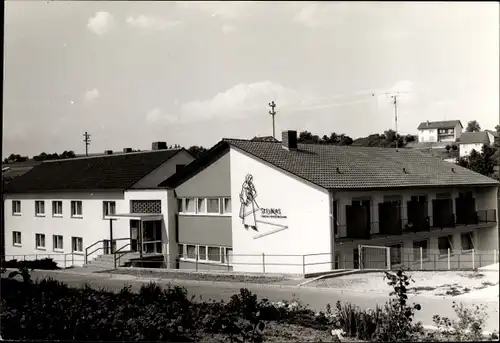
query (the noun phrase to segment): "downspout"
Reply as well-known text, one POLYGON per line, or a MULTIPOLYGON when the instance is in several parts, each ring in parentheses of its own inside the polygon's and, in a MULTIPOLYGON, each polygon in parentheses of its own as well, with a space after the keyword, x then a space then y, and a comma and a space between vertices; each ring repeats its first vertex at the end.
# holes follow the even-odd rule
POLYGON ((333 203, 333 192, 329 191, 329 206, 330 226, 330 232, 331 260, 331 270, 335 270, 335 241, 334 243, 335 237, 334 224, 333 203))

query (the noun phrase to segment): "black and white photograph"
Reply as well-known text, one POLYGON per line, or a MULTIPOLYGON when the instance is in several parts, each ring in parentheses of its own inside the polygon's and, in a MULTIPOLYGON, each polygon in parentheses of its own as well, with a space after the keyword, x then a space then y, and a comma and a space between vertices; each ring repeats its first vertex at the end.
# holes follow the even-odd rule
POLYGON ((0 219, 0 339, 20 341, 124 341, 261 343, 266 342, 390 342, 499 341, 500 181, 500 6, 499 2, 327 1, 163 1, 5 0, 3 6, 2 173, 0 219))

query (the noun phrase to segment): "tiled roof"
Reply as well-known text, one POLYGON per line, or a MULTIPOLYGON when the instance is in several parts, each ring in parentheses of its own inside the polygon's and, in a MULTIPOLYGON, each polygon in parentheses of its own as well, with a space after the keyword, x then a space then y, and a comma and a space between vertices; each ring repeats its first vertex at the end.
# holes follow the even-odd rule
POLYGON ((130 187, 183 149, 171 149, 146 152, 121 154, 83 158, 76 158, 44 162, 11 181, 5 188, 5 193, 21 193, 82 190, 95 190, 126 189, 130 187))
POLYGON ((460 135, 460 144, 489 144, 491 143, 487 132, 482 131, 484 132, 465 132, 460 135))
POLYGON ((458 120, 453 120, 449 121, 444 121, 426 122, 421 122, 417 129, 419 130, 428 129, 442 129, 453 128, 458 124, 463 127, 460 121, 458 120))
POLYGON ((410 187, 429 187, 469 185, 497 185, 498 181, 459 166, 452 165, 440 159, 413 149, 402 149, 361 147, 309 144, 298 144, 298 151, 289 151, 283 148, 281 143, 253 142, 246 140, 224 139, 225 142, 254 156, 326 189, 364 189, 410 187))

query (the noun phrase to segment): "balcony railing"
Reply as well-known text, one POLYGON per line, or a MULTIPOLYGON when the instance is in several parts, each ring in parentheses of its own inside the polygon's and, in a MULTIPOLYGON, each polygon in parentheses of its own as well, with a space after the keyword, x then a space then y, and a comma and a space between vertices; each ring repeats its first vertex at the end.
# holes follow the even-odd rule
POLYGON ((497 221, 497 213, 496 209, 491 209, 487 210, 483 210, 479 211, 476 212, 478 220, 478 223, 496 223, 497 221))

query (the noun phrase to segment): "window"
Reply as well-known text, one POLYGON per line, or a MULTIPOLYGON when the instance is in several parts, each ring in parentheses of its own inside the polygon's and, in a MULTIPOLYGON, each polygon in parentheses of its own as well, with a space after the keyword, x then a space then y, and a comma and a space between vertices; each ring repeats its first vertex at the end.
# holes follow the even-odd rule
POLYGON ((196 259, 196 245, 186 245, 186 258, 192 259, 196 259))
POLYGON ((45 249, 45 234, 41 234, 37 233, 35 236, 36 248, 39 249, 45 249))
POLYGON ((56 250, 63 250, 63 236, 61 235, 53 235, 53 249, 56 250))
POLYGON ((390 253, 391 265, 401 264, 402 262, 402 244, 397 244, 388 246, 390 249, 390 253))
POLYGON ((197 213, 206 213, 206 199, 204 198, 197 198, 197 213))
POLYGON ((182 198, 178 198, 177 201, 177 205, 178 213, 182 213, 183 211, 183 200, 182 198))
POLYGON ((207 213, 218 214, 220 213, 220 207, 219 209, 220 199, 216 198, 214 199, 208 199, 207 202, 207 213))
POLYGON ((83 252, 83 239, 80 237, 72 237, 72 252, 83 252))
POLYGON ((12 211, 13 215, 21 215, 21 201, 17 200, 13 200, 12 203, 12 211))
POLYGON ((420 248, 422 248, 422 259, 427 259, 428 257, 428 240, 423 240, 421 241, 415 241, 413 242, 414 256, 414 260, 416 261, 420 260, 420 248))
POLYGON ((63 212, 62 205, 62 201, 52 201, 52 212, 53 216, 62 216, 63 212))
POLYGON ((451 253, 453 249, 452 244, 452 236, 444 236, 438 238, 438 248, 441 255, 444 255, 448 253, 448 250, 449 248, 451 253))
POLYGON ((195 213, 196 211, 195 203, 195 199, 193 198, 186 198, 185 201, 185 207, 184 209, 186 213, 195 213))
POLYGON ((82 215, 82 201, 71 201, 71 216, 74 217, 81 217, 82 215))
POLYGON ((45 201, 35 201, 35 215, 38 216, 44 216, 45 214, 45 201))
POLYGON ((474 249, 473 234, 472 232, 468 232, 466 233, 462 233, 461 236, 461 246, 462 250, 466 251, 474 249))
POLYGON ((20 246, 22 243, 21 236, 21 232, 17 231, 13 231, 13 245, 20 246))
POLYGON ((116 202, 114 201, 103 201, 103 217, 116 214, 116 202))
POLYGON ((208 247, 208 260, 211 261, 220 262, 221 260, 221 258, 220 247, 208 247))
POLYGON ((206 246, 199 246, 199 259, 202 260, 207 260, 207 251, 206 246))
POLYGON ((231 213, 231 198, 224 198, 223 201, 223 212, 224 214, 228 214, 231 213))

